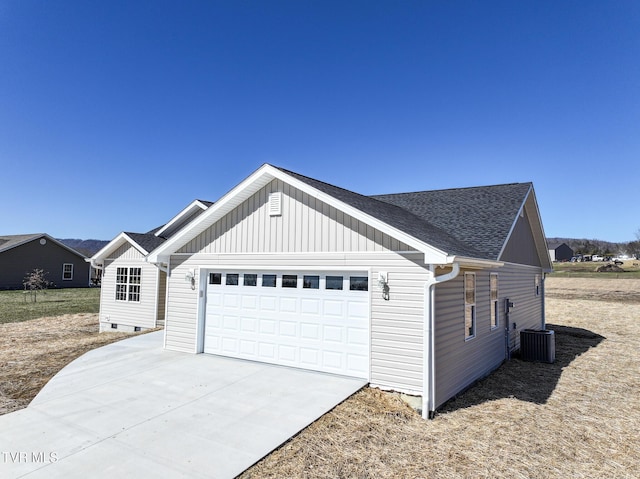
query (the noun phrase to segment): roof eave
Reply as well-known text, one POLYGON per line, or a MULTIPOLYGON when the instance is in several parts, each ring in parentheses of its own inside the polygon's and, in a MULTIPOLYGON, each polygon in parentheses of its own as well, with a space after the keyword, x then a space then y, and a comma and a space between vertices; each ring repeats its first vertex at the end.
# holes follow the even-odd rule
POLYGON ((154 263, 167 263, 170 255, 179 249, 191 239, 204 231, 219 219, 272 180, 279 179, 316 198, 325 203, 335 207, 353 217, 364 222, 410 246, 425 255, 425 262, 431 264, 442 264, 447 263, 447 253, 426 243, 375 218, 327 194, 273 166, 266 163, 211 206, 188 226, 170 238, 147 257, 147 261, 154 263))

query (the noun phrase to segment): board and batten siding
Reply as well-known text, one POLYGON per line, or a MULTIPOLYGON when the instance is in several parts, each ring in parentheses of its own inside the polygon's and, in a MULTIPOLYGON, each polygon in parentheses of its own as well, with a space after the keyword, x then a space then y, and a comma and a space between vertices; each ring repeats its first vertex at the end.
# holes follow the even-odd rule
POLYGON ((99 316, 102 330, 109 330, 109 323, 133 327, 138 326, 142 328, 154 328, 156 324, 157 310, 156 304, 159 270, 153 265, 144 262, 144 256, 135 248, 129 244, 125 244, 117 249, 110 257, 105 259, 101 287, 99 316), (115 301, 116 275, 118 267, 141 267, 141 289, 139 302, 115 301))
POLYGON ((273 180, 179 250, 178 253, 294 253, 361 251, 408 251, 412 248, 329 205, 279 180, 273 180), (269 216, 269 194, 273 192, 282 192, 282 214, 278 216, 269 216))
POLYGON ((476 333, 474 338, 465 340, 464 300, 464 270, 453 280, 437 285, 435 294, 436 334, 436 408, 497 368, 506 358, 505 327, 506 321, 505 298, 515 303, 509 318, 510 337, 519 336, 519 330, 530 328, 540 329, 542 322, 542 296, 535 296, 535 274, 541 274, 541 268, 506 263, 501 269, 468 271, 476 274, 476 333), (498 327, 491 329, 490 273, 498 273, 498 327), (516 322, 516 330, 511 326, 516 322))

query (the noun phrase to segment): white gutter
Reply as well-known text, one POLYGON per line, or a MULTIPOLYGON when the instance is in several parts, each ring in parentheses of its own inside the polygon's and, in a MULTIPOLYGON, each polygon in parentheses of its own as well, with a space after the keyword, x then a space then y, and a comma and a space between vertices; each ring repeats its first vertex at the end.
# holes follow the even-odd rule
POLYGON ((452 271, 440 276, 435 276, 435 266, 431 264, 428 268, 431 274, 429 279, 425 284, 425 304, 428 300, 428 308, 426 308, 426 317, 423 326, 423 336, 428 347, 424 347, 423 360, 423 378, 422 417, 425 419, 433 419, 435 412, 435 403, 436 399, 435 392, 435 285, 451 280, 457 277, 460 271, 460 267, 459 263, 452 263, 452 271))

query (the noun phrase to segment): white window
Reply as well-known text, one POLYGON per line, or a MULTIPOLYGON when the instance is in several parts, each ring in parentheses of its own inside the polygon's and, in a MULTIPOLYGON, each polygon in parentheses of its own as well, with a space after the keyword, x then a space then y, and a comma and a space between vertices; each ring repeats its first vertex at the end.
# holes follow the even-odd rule
POLYGON ((464 281, 465 321, 465 340, 475 337, 476 325, 476 301, 475 296, 476 282, 475 273, 464 273, 464 281))
POLYGON ((499 324, 499 315, 498 286, 498 273, 490 273, 490 296, 491 318, 491 329, 497 328, 499 324))
POLYGON ((66 263, 64 264, 63 265, 63 272, 62 279, 65 280, 73 280, 73 269, 74 265, 72 264, 66 263))
POLYGON ((536 274, 535 277, 535 294, 536 296, 540 296, 541 292, 541 276, 540 274, 536 274))
POLYGON ((141 273, 141 268, 136 268, 118 267, 116 274, 116 300, 121 301, 140 302, 140 297, 141 273))

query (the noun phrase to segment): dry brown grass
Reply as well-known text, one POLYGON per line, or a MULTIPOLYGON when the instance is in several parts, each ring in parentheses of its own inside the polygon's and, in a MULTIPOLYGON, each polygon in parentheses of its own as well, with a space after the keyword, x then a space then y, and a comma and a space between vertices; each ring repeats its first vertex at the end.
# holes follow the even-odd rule
POLYGON ((21 322, 0 324, 0 415, 26 407, 45 384, 64 366, 87 351, 110 343, 132 335, 128 333, 98 333, 98 314, 81 313, 54 317, 48 317, 21 322))
MULTIPOLYGON (((547 321, 556 332, 556 363, 552 365, 509 361, 493 374, 442 407, 434 421, 425 421, 394 394, 365 388, 338 406, 243 474, 243 478, 499 478, 640 478, 637 432, 640 428, 640 341, 637 334, 640 318, 637 301, 640 280, 549 278, 547 282, 547 321)), ((87 350, 119 339, 124 335, 98 334, 96 315, 79 315, 0 325, 0 413, 24 407, 53 374, 67 363, 87 350)))
POLYGON ((241 477, 362 478, 621 478, 640 477, 640 461, 637 433, 640 428, 640 344, 637 332, 640 321, 640 311, 634 299, 640 290, 640 280, 550 278, 547 283, 547 321, 556 332, 557 361, 553 365, 522 362, 516 359, 504 364, 499 370, 443 407, 434 420, 426 422, 395 395, 368 388, 363 389, 244 473, 241 477))

